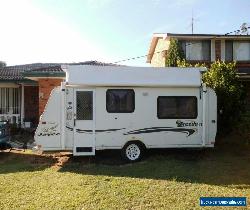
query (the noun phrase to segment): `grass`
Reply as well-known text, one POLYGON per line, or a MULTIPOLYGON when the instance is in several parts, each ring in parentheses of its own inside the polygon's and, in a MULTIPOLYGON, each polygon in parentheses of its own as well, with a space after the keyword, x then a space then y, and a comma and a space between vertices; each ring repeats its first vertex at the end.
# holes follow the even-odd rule
POLYGON ((124 164, 120 161, 117 153, 108 151, 99 153, 96 157, 92 158, 84 157, 75 158, 68 156, 58 156, 48 155, 40 156, 27 152, 22 152, 0 153, 0 209, 121 209, 200 209, 199 200, 200 196, 246 196, 250 200, 250 149, 235 148, 217 148, 213 150, 198 151, 184 150, 159 150, 151 151, 148 156, 144 161, 134 164, 124 164))

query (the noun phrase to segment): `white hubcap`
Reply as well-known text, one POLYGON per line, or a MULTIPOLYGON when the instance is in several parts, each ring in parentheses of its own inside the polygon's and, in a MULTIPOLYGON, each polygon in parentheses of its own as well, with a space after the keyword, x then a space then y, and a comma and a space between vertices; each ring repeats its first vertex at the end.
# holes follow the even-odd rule
POLYGON ((135 160, 139 158, 141 152, 139 146, 135 144, 130 144, 126 149, 126 155, 129 160, 135 160))

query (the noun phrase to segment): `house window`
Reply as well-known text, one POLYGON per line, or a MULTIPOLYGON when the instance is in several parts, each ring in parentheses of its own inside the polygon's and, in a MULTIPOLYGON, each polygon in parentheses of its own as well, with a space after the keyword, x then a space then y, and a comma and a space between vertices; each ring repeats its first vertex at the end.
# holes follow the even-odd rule
POLYGON ((20 99, 21 95, 20 92, 21 92, 19 88, 0 88, 0 114, 20 114, 20 99))
POLYGON ((225 41, 225 61, 233 61, 233 42, 231 41, 225 41))
POLYGON ((250 42, 244 41, 226 41, 225 44, 225 60, 228 61, 234 61, 232 60, 239 61, 249 61, 250 59, 250 42))
POLYGON ((194 96, 159 96, 157 100, 157 115, 159 119, 193 119, 197 118, 197 98, 194 96))
POLYGON ((135 94, 133 89, 108 89, 106 93, 106 108, 107 112, 112 113, 130 113, 134 112, 135 106, 135 94))
POLYGON ((186 60, 197 61, 210 61, 211 59, 211 41, 209 40, 206 40, 202 41, 180 41, 183 51, 185 55, 186 60))

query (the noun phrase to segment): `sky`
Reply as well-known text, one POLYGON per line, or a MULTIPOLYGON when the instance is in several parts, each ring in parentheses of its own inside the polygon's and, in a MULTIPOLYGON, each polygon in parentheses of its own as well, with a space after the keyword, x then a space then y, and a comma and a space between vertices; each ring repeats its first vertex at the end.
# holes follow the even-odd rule
MULTIPOLYGON (((194 33, 217 33, 222 34, 239 29, 242 23, 246 22, 250 24, 250 0, 171 0, 61 0, 0 0, 0 60, 5 61, 8 65, 12 65, 41 62, 79 62, 93 60, 104 62, 115 62, 126 59, 148 54, 148 50, 153 33, 191 33, 191 24, 192 12, 194 17, 194 33)), ((145 57, 142 58, 118 63, 124 65, 143 66, 147 66, 145 57)))

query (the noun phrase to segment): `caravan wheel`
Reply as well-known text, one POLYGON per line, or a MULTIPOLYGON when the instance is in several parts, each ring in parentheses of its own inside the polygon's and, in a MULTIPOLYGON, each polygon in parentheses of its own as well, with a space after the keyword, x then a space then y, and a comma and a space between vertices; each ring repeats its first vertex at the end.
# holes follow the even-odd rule
POLYGON ((137 142, 129 142, 123 147, 122 152, 122 156, 125 161, 130 162, 135 162, 141 160, 142 156, 143 158, 144 149, 143 145, 141 143, 137 142))

